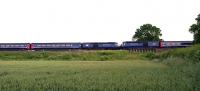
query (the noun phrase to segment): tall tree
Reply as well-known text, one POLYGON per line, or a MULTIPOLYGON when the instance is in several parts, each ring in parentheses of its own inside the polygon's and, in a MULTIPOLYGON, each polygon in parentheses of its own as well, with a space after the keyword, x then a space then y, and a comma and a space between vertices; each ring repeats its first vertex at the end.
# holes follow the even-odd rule
POLYGON ((162 36, 160 28, 157 28, 157 27, 150 24, 145 24, 141 26, 139 26, 141 27, 137 29, 134 36, 133 36, 132 40, 141 41, 159 41, 160 40, 160 36, 162 36))
POLYGON ((194 37, 194 42, 195 44, 199 44, 200 42, 200 13, 196 19, 195 19, 197 22, 197 24, 195 24, 191 25, 190 29, 188 30, 195 35, 193 35, 194 37))

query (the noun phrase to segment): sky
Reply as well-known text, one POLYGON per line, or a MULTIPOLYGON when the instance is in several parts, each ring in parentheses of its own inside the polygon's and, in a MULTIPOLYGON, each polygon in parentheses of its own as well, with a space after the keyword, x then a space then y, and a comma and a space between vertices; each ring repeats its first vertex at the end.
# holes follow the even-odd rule
POLYGON ((19 43, 50 42, 107 42, 111 41, 115 42, 130 41, 135 32, 137 28, 144 24, 149 23, 160 28, 162 31, 163 36, 161 38, 168 41, 172 41, 193 40, 193 35, 187 31, 193 23, 196 23, 195 19, 200 12, 200 0, 0 0, 0 43, 19 43))

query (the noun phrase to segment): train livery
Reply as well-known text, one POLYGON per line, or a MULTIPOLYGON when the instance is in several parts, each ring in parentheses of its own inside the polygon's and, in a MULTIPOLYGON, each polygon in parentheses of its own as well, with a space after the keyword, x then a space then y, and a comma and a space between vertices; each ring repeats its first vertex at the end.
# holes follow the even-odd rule
POLYGON ((4 51, 15 50, 66 50, 77 49, 94 50, 108 50, 125 49, 141 49, 164 48, 177 48, 188 47, 192 45, 192 41, 151 41, 145 42, 129 41, 125 41, 120 45, 119 46, 117 42, 88 42, 80 43, 82 42, 68 43, 0 43, 0 50, 6 50, 4 51))

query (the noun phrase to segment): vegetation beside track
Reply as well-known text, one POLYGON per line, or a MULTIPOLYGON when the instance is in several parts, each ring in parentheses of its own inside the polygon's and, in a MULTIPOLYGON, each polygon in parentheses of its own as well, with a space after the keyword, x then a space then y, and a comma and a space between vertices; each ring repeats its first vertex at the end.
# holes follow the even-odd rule
POLYGON ((187 76, 185 77, 190 80, 187 80, 191 82, 191 84, 192 88, 189 90, 187 91, 200 91, 200 45, 194 45, 194 46, 187 48, 183 48, 175 49, 159 53, 149 53, 145 54, 145 57, 149 58, 149 60, 155 61, 155 60, 160 62, 158 63, 162 63, 167 65, 172 68, 179 69, 180 72, 185 73, 181 75, 183 76, 187 76))
POLYGON ((194 46, 186 48, 180 48, 174 49, 159 53, 148 53, 144 56, 150 59, 158 59, 162 61, 171 60, 171 59, 174 60, 172 59, 186 60, 184 61, 192 63, 196 63, 200 62, 200 45, 194 45, 194 46))
POLYGON ((100 51, 102 50, 96 51, 81 51, 75 50, 77 51, 13 51, 4 51, 0 52, 0 60, 12 60, 19 61, 26 60, 24 61, 31 60, 54 60, 71 61, 75 60, 84 61, 103 61, 110 60, 108 61, 117 60, 132 60, 139 59, 143 58, 141 54, 137 54, 129 53, 128 51, 120 50, 106 50, 100 51))

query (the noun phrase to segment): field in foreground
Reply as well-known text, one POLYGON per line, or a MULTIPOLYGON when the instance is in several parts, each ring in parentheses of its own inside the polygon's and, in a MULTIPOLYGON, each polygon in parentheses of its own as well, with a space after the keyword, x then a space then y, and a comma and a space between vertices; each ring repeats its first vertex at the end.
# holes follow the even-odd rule
POLYGON ((164 64, 148 61, 134 60, 136 61, 0 61, 0 91, 192 91, 197 90, 196 85, 196 78, 194 77, 197 72, 189 66, 182 67, 175 66, 177 67, 170 67, 164 64))

